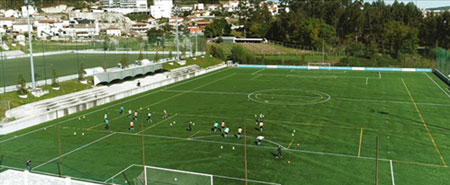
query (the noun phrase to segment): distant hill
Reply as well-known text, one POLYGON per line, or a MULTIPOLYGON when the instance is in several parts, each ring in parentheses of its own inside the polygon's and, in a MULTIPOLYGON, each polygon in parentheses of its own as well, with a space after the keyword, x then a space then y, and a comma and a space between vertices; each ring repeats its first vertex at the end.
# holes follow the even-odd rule
POLYGON ((430 10, 450 10, 450 6, 443 6, 443 7, 429 8, 426 9, 430 10))

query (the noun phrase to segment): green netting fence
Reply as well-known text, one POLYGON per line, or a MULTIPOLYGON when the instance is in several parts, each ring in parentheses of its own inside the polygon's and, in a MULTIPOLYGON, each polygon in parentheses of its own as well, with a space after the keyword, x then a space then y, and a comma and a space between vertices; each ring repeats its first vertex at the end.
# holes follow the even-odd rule
POLYGON ((450 85, 450 52, 447 50, 441 48, 437 48, 436 51, 436 64, 435 73, 443 80, 448 84, 450 85))

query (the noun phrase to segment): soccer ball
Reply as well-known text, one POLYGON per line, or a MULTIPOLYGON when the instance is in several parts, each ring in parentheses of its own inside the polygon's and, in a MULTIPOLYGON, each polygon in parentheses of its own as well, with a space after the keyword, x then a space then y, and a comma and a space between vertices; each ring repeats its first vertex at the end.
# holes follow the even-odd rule
POLYGON ((174 178, 175 181, 177 181, 177 178, 174 178))
POLYGON ((84 133, 82 133, 82 136, 84 136, 84 133))
POLYGON ((76 135, 76 132, 74 132, 74 135, 76 135))
POLYGON ((222 149, 223 149, 223 146, 219 147, 222 149))
POLYGON ((233 145, 232 150, 235 150, 235 147, 233 145))

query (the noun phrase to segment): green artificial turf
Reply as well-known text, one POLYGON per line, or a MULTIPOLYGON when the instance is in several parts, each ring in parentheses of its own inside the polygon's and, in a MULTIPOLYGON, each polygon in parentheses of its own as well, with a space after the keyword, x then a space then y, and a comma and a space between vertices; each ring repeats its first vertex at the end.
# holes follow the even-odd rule
MULTIPOLYGON (((213 175, 214 184, 245 184, 245 179, 251 184, 337 184, 375 184, 376 164, 376 137, 379 142, 379 184, 392 184, 391 159, 396 184, 446 184, 450 179, 447 175, 450 171, 444 164, 450 163, 449 115, 450 99, 446 86, 431 73, 330 71, 315 71, 268 69, 244 69, 228 68, 192 79, 104 105, 34 127, 0 137, 0 151, 3 167, 24 169, 26 160, 31 159, 35 171, 58 174, 58 155, 62 153, 62 174, 76 178, 113 183, 135 182, 143 173, 141 164, 165 168, 213 175), (140 112, 134 133, 127 130, 130 119, 125 114, 119 114, 120 106, 140 112), (210 130, 214 121, 225 121, 231 132, 226 139, 210 130), (255 122, 255 114, 265 113, 263 132, 258 131, 255 122), (109 116, 111 130, 104 130, 103 117, 105 113, 109 116), (283 158, 274 158, 278 144, 283 146, 283 158), (244 128, 244 136, 240 139, 235 138, 238 127, 244 128), (254 144, 258 135, 265 136, 261 146, 254 144), (144 121, 148 111, 153 113, 152 122, 144 121), (186 130, 189 120, 195 123, 191 132, 186 130), (168 110, 169 118, 161 119, 163 109, 168 110), (141 156, 145 148, 145 159, 141 156)), ((172 172, 153 172, 149 171, 149 180, 166 184, 181 184, 208 183, 203 177, 194 175, 190 177, 172 172)))

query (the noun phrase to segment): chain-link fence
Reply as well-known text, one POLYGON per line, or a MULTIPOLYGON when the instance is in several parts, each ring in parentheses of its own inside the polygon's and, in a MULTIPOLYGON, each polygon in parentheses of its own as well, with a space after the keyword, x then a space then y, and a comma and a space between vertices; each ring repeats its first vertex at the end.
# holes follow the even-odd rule
POLYGON ((441 48, 437 48, 436 51, 436 66, 435 71, 438 76, 448 84, 450 85, 450 52, 447 50, 441 48))

